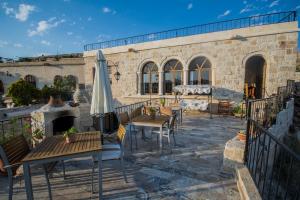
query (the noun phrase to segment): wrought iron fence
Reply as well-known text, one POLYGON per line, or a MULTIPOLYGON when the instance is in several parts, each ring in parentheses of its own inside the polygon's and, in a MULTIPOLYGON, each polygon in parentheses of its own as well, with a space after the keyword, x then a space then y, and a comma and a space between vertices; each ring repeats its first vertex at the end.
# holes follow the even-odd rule
POLYGON ((145 100, 147 101, 143 101, 127 105, 117 107, 116 109, 115 107, 115 113, 119 114, 118 113, 126 112, 130 115, 132 111, 133 111, 138 108, 145 106, 150 105, 151 101, 152 100, 145 100))
POLYGON ((257 122, 262 126, 266 128, 268 128, 276 122, 276 117, 279 112, 285 108, 287 102, 293 95, 295 87, 295 81, 293 80, 287 80, 287 85, 282 87, 278 87, 277 94, 272 96, 268 98, 253 100, 249 100, 247 106, 247 117, 257 122))
POLYGON ((256 121, 252 119, 248 119, 245 155, 245 163, 261 195, 262 199, 300 199, 300 157, 287 146, 276 138, 256 121))
POLYGON ((26 116, 15 117, 10 119, 0 120, 1 138, 0 138, 3 142, 6 139, 15 135, 24 134, 27 128, 31 128, 31 117, 30 115, 26 115, 26 116), (27 124, 28 126, 28 127, 26 126, 27 124))
POLYGON ((160 40, 173 38, 180 37, 188 36, 213 32, 223 31, 235 29, 242 28, 265 25, 288 22, 296 21, 297 15, 296 11, 289 11, 287 12, 281 12, 254 16, 236 19, 216 22, 176 29, 169 30, 165 31, 152 33, 130 37, 119 39, 101 42, 97 43, 93 43, 84 45, 84 50, 87 51, 98 49, 102 49, 133 44, 160 40))

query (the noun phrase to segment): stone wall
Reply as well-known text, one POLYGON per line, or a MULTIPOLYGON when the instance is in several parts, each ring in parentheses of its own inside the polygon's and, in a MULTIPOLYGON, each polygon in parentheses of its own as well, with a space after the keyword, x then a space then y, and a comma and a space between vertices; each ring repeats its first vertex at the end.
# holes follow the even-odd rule
POLYGON ((293 124, 294 108, 294 99, 292 99, 286 103, 286 108, 279 112, 276 117, 276 123, 269 128, 268 131, 273 134, 273 135, 279 139, 282 139, 283 136, 287 134, 288 134, 290 126, 293 124))
POLYGON ((62 58, 58 61, 54 60, 39 61, 27 62, 3 63, 0 63, 0 79, 4 85, 4 90, 6 91, 8 86, 12 83, 16 81, 21 78, 23 78, 27 75, 32 75, 36 78, 37 88, 42 88, 46 84, 48 85, 53 84, 53 80, 56 75, 64 76, 69 75, 74 75, 77 79, 78 83, 85 83, 84 68, 84 62, 83 58, 62 58), (7 76, 7 72, 12 75, 7 76))
MULTIPOLYGON (((246 28, 232 30, 170 39, 143 43, 104 49, 103 50, 107 60, 119 63, 119 71, 121 74, 121 78, 118 82, 112 77, 112 84, 113 96, 118 99, 127 96, 131 96, 140 95, 141 70, 144 64, 149 61, 155 62, 159 69, 159 79, 162 83, 163 69, 164 64, 170 59, 174 58, 179 60, 183 65, 184 70, 183 83, 187 83, 187 72, 189 64, 194 57, 201 56, 206 56, 210 61, 212 65, 212 82, 213 86, 237 93, 243 93, 243 89, 245 74, 245 64, 248 58, 254 55, 260 55, 266 60, 266 72, 265 83, 267 94, 271 94, 276 92, 278 86, 286 85, 286 79, 299 79, 299 74, 295 73, 296 69, 298 30, 298 26, 297 22, 284 23, 246 28), (237 35, 241 39, 231 39, 237 35)), ((85 79, 87 87, 90 89, 94 78, 92 74, 95 61, 96 51, 89 51, 84 53, 85 67, 85 79)), ((160 94, 162 94, 161 87, 160 88, 160 94)), ((113 69, 112 74, 116 71, 113 69)))

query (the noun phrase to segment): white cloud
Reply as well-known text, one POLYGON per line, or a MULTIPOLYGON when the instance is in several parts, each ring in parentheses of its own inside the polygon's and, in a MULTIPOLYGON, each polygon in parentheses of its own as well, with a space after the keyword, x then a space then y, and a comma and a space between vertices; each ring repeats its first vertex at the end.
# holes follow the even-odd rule
POLYGON ((64 19, 60 20, 56 20, 56 17, 54 17, 50 18, 50 19, 46 21, 46 20, 39 21, 35 30, 28 30, 28 36, 42 35, 48 30, 52 28, 56 27, 60 24, 65 22, 65 20, 64 19))
POLYGON ((279 0, 276 0, 272 2, 269 6, 269 8, 271 8, 275 6, 279 5, 279 0))
POLYGON ((68 34, 69 36, 74 34, 72 33, 74 32, 67 32, 67 36, 68 34))
POLYGON ((300 9, 300 5, 299 5, 295 7, 295 10, 300 9))
POLYGON ((193 4, 191 3, 190 2, 187 6, 187 9, 190 10, 193 8, 193 4))
POLYGON ((8 45, 8 42, 6 41, 0 40, 0 47, 4 47, 4 46, 8 45))
POLYGON ((42 39, 41 44, 49 46, 52 44, 48 41, 44 40, 43 40, 42 39))
POLYGON ((2 7, 5 11, 5 14, 8 15, 13 14, 14 13, 14 9, 10 7, 8 7, 8 3, 6 2, 5 1, 2 5, 2 7))
POLYGON ((230 14, 231 12, 231 10, 226 10, 224 13, 219 15, 218 18, 221 18, 226 16, 230 14))
POLYGON ((240 9, 240 14, 244 13, 249 12, 255 9, 255 7, 251 4, 247 4, 241 11, 240 9))
POLYGON ((243 4, 247 4, 247 1, 245 0, 243 2, 243 4))
POLYGON ((7 4, 6 2, 2 4, 2 8, 5 10, 5 14, 10 16, 13 17, 14 17, 18 20, 23 22, 27 20, 30 14, 34 11, 35 11, 35 6, 27 4, 20 4, 18 8, 18 10, 13 9, 15 8, 9 7, 8 6, 8 2, 7 4))
POLYGON ((15 47, 19 48, 23 47, 23 45, 19 43, 15 43, 14 46, 15 47))
POLYGON ((96 38, 97 42, 102 42, 111 38, 111 36, 106 34, 99 34, 96 38))
POLYGON ((110 13, 114 15, 115 13, 116 15, 116 11, 111 9, 112 8, 107 7, 103 7, 102 10, 103 13, 110 13))
POLYGON ((16 19, 20 20, 21 21, 26 21, 28 18, 29 14, 35 10, 35 6, 30 5, 26 4, 21 4, 20 3, 19 8, 18 12, 15 15, 16 19))
POLYGON ((103 13, 110 13, 111 11, 111 9, 107 7, 103 7, 102 10, 103 13))
POLYGON ((87 21, 91 21, 92 19, 92 17, 88 17, 87 21))

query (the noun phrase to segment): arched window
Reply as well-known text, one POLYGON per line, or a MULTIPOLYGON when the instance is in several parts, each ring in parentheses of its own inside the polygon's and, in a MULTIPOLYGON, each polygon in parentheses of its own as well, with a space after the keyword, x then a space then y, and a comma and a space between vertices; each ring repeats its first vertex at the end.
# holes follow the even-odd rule
POLYGON ((211 83, 211 63, 207 58, 203 56, 199 56, 199 57, 194 58, 189 65, 189 85, 196 85, 205 84, 210 85, 211 83))
POLYGON ((26 75, 24 78, 25 81, 31 84, 35 87, 36 87, 36 78, 32 75, 26 75))
POLYGON ((183 70, 182 64, 181 62, 175 59, 170 59, 164 66, 164 93, 169 94, 173 93, 172 92, 173 87, 177 85, 182 85, 182 68, 183 70))
POLYGON ((143 73, 142 88, 142 94, 157 94, 158 92, 158 69, 157 65, 153 62, 148 62, 143 66, 142 75, 143 73))

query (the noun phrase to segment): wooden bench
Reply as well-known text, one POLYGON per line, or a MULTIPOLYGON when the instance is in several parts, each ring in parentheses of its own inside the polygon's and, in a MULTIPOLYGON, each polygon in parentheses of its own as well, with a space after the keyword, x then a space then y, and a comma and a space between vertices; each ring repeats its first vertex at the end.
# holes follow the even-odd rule
MULTIPOLYGON (((0 159, 1 159, 4 166, 0 169, 0 173, 8 177, 9 193, 9 200, 12 200, 13 190, 13 178, 16 177, 22 177, 23 175, 22 161, 24 157, 30 153, 30 148, 24 136, 23 135, 19 135, 15 137, 14 137, 4 144, 0 146, 0 159)), ((55 165, 55 163, 52 163, 44 167, 44 169, 47 182, 48 188, 50 188, 50 184, 48 175, 48 171, 50 171, 55 165)), ((49 194, 51 200, 51 191, 49 194)))

